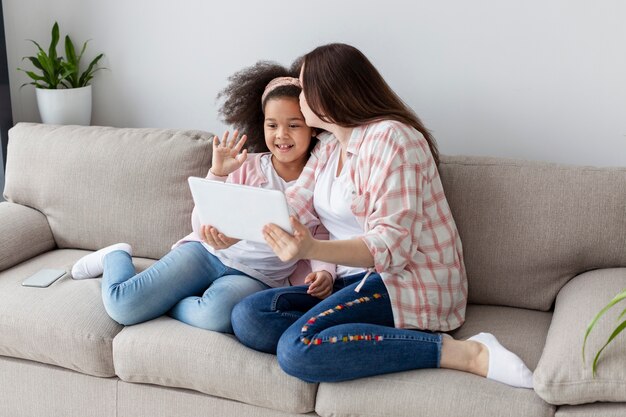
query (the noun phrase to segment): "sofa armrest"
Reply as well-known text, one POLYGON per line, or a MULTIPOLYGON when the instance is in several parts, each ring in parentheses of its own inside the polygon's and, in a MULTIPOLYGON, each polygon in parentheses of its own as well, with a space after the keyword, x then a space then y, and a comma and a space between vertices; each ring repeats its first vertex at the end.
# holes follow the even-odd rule
POLYGON ((608 311, 597 323, 587 340, 585 364, 582 360, 582 347, 584 335, 588 325, 595 316, 616 294, 626 288, 626 268, 613 268, 596 270, 584 273, 570 280, 560 291, 557 297, 553 316, 542 355, 534 374, 534 388, 537 394, 548 403, 556 405, 569 404, 573 405, 599 401, 616 402, 626 401, 626 338, 620 335, 605 349, 599 361, 596 377, 592 376, 592 364, 594 356, 606 341, 618 323, 616 319, 623 308, 617 307, 608 311))
POLYGON ((25 206, 9 202, 0 202, 0 271, 5 270, 21 262, 52 249, 56 246, 50 227, 46 218, 41 212, 25 206))

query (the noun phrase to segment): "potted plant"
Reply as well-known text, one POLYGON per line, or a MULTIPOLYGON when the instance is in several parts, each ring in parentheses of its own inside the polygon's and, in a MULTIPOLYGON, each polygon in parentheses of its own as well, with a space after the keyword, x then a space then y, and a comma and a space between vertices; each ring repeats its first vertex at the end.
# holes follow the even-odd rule
MULTIPOLYGON (((584 338, 582 351, 583 359, 583 364, 585 361, 585 348, 588 336, 601 316, 603 316, 607 311, 618 303, 626 298, 626 288, 622 292, 617 294, 594 318, 588 326, 584 338)), ((620 322, 616 327, 603 346, 596 354, 594 358, 592 368, 593 376, 595 377, 597 369, 597 364, 601 354, 603 351, 613 340, 617 336, 626 328, 626 308, 619 316, 617 321, 620 322)))
POLYGON ((22 58, 29 60, 35 68, 34 72, 19 68, 17 69, 24 72, 34 81, 21 85, 35 85, 37 102, 40 115, 43 123, 54 124, 66 124, 89 125, 91 121, 92 92, 90 83, 95 72, 103 68, 97 66, 103 54, 96 56, 82 73, 80 69, 80 62, 86 48, 88 41, 84 43, 78 56, 70 36, 65 36, 65 57, 58 56, 56 49, 60 38, 58 22, 54 22, 51 34, 51 41, 47 53, 35 40, 30 40, 38 49, 37 55, 22 58))

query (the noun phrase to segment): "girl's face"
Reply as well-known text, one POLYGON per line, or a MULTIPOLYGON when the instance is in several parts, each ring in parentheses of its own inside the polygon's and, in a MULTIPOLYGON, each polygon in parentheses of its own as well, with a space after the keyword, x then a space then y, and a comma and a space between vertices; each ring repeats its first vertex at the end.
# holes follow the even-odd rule
POLYGON ((309 156, 309 146, 312 139, 313 129, 306 124, 297 99, 289 97, 279 97, 270 99, 266 102, 265 111, 264 132, 266 144, 268 148, 274 156, 276 162, 284 164, 301 163, 303 167, 309 156))

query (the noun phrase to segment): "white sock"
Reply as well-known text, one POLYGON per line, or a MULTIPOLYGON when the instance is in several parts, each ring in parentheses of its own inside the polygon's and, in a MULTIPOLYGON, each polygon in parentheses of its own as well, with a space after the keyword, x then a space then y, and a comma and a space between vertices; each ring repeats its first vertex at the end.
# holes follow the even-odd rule
POLYGON ((127 252, 128 254, 132 256, 132 249, 130 245, 125 243, 119 243, 104 248, 83 257, 78 260, 72 267, 71 274, 74 279, 79 279, 94 278, 100 276, 103 272, 103 262, 104 256, 113 251, 120 250, 127 252))
POLYGON ((533 374, 519 357, 512 352, 503 347, 491 333, 480 333, 468 339, 483 344, 487 349, 489 353, 489 366, 487 378, 516 387, 525 388, 533 388, 533 374))

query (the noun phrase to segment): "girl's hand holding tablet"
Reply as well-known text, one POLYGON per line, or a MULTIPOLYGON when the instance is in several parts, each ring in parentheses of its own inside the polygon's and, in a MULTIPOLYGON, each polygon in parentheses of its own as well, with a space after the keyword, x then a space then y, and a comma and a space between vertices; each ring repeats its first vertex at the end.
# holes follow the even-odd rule
POLYGON ((219 232, 216 228, 209 225, 202 225, 200 231, 201 237, 204 242, 215 249, 225 249, 239 242, 241 239, 230 238, 219 232))

